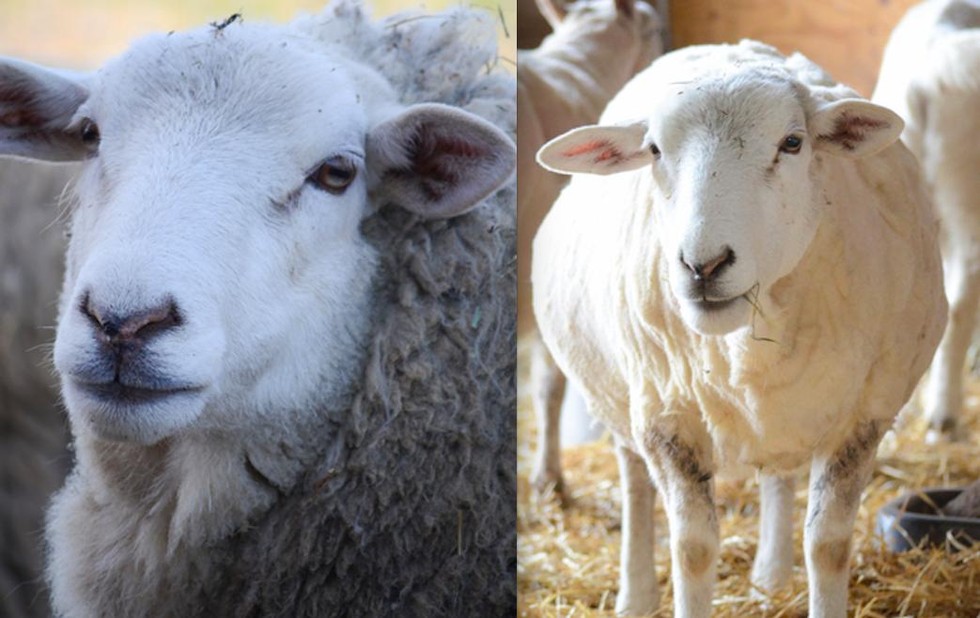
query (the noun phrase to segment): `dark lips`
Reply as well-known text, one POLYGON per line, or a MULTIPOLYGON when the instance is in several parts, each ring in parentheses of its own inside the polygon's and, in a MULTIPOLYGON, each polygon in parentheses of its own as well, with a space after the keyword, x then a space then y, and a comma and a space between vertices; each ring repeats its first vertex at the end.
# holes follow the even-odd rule
POLYGON ((79 388, 94 398, 108 403, 125 404, 144 404, 159 401, 178 394, 193 393, 199 391, 199 388, 187 387, 163 389, 150 389, 124 385, 118 382, 103 384, 78 383, 79 388))

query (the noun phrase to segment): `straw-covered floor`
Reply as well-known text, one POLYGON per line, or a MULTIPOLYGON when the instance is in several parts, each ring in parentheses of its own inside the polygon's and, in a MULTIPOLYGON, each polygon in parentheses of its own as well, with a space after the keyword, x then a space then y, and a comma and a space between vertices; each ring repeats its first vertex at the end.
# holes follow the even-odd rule
MULTIPOLYGON (((563 452, 567 499, 564 508, 551 496, 538 496, 528 482, 536 426, 524 387, 519 405, 518 556, 519 616, 612 617, 617 585, 620 536, 620 502, 617 467, 608 437, 596 443, 566 448, 563 452)), ((925 487, 966 485, 980 477, 980 381, 972 380, 966 407, 971 444, 924 445, 924 425, 920 418, 910 418, 886 438, 880 450, 876 470, 864 496, 856 524, 849 599, 849 615, 862 618, 907 616, 926 617, 980 617, 980 547, 950 555, 941 549, 912 551, 898 556, 879 546, 874 531, 874 518, 879 507, 900 494, 925 487)), ((796 556, 792 588, 765 603, 752 598, 748 576, 757 542, 758 486, 754 478, 743 481, 720 481, 716 486, 722 542, 713 616, 803 617, 807 615, 806 577, 802 559, 802 516, 805 511, 805 478, 797 485, 796 556)), ((657 520, 657 572, 662 594, 661 610, 655 616, 672 616, 666 521, 658 503, 657 520)), ((526 360, 527 349, 521 349, 521 361, 526 360)), ((528 376, 520 375, 522 388, 528 376)))

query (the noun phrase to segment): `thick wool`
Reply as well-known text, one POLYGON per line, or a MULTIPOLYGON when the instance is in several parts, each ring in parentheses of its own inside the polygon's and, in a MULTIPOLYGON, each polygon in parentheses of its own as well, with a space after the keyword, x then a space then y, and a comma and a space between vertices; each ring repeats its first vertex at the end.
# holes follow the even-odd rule
POLYGON ((712 478, 742 465, 761 474, 760 540, 751 580, 761 591, 776 591, 792 574, 793 472, 810 465, 810 492, 803 536, 812 616, 843 618, 847 612, 848 563, 853 524, 878 442, 925 370, 946 322, 936 219, 914 156, 898 142, 902 122, 893 112, 863 101, 801 55, 783 57, 771 47, 745 40, 738 45, 695 46, 663 56, 623 88, 606 109, 598 127, 581 128, 551 142, 539 152, 539 161, 565 172, 594 172, 574 177, 544 221, 534 244, 534 306, 542 336, 562 370, 583 389, 591 410, 615 436, 624 488, 623 549, 617 613, 647 616, 659 607, 659 590, 652 557, 654 480, 670 525, 675 616, 709 616, 720 540, 712 478))
POLYGON ((967 437, 959 420, 963 403, 963 365, 975 330, 977 308, 980 303, 980 243, 976 242, 980 225, 980 173, 980 151, 975 138, 980 126, 980 5, 966 0, 931 0, 913 6, 892 33, 887 46, 873 100, 894 109, 907 122, 902 139, 919 160, 940 218, 945 284, 950 306, 949 324, 932 364, 925 392, 924 411, 931 427, 927 439, 967 437))
MULTIPOLYGON (((515 193, 512 181, 468 214, 451 220, 424 221, 390 201, 362 223, 362 232, 379 253, 371 333, 366 342, 363 368, 322 367, 324 383, 350 373, 355 377, 342 396, 333 395, 292 434, 296 442, 266 445, 277 456, 302 466, 296 482, 255 477, 275 494, 268 506, 249 516, 246 524, 199 545, 191 538, 145 556, 126 544, 145 541, 140 531, 120 531, 93 565, 65 565, 54 559, 48 575, 55 580, 69 572, 73 590, 96 604, 82 609, 60 607, 63 614, 137 616, 466 616, 511 615, 516 611, 515 508, 515 193)), ((496 70, 491 17, 457 10, 440 15, 403 14, 373 25, 356 3, 340 3, 300 24, 321 39, 346 46, 351 56, 380 70, 399 94, 401 103, 439 102, 478 114, 514 136, 514 78, 496 70)), ((50 513, 51 544, 86 548, 85 527, 107 512, 92 494, 74 495, 84 484, 85 466, 79 466, 50 513)), ((187 472, 170 467, 208 464, 182 461, 167 451, 180 447, 166 440, 149 448, 103 442, 98 453, 81 453, 116 471, 125 485, 127 467, 160 466, 159 478, 187 472)), ((147 517, 184 507, 159 481, 162 499, 147 517)), ((158 488, 138 488, 150 494, 158 488)))
POLYGON ((57 223, 59 198, 74 169, 38 165, 22 161, 0 160, 0 615, 11 618, 49 615, 42 582, 43 550, 43 512, 50 494, 61 485, 68 468, 67 433, 62 413, 57 408, 56 379, 48 361, 62 273, 64 244, 62 224, 57 223))

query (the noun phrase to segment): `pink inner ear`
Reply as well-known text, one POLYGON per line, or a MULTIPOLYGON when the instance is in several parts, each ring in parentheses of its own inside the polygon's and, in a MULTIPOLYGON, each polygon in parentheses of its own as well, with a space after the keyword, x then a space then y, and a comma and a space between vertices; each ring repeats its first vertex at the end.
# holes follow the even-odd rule
POLYGON ((572 147, 562 152, 562 156, 570 158, 574 157, 603 148, 608 148, 612 146, 608 141, 602 140, 593 140, 572 147))
POLYGON ((848 151, 853 151, 860 142, 864 141, 869 131, 886 128, 890 125, 886 121, 860 116, 852 116, 844 112, 835 120, 833 132, 829 134, 822 134, 818 136, 819 140, 836 143, 848 151))
POLYGON ((16 127, 41 124, 45 121, 36 111, 33 94, 15 80, 9 82, 0 83, 0 113, 0 125, 10 127, 16 127), (8 111, 3 112, 6 107, 8 111))
POLYGON ((463 166, 454 161, 460 159, 479 159, 489 156, 488 150, 475 140, 467 140, 447 135, 419 133, 416 137, 416 148, 413 158, 414 162, 413 171, 430 180, 445 183, 454 183, 459 181, 459 173, 463 166))
POLYGON ((593 153, 596 151, 601 151, 593 156, 594 162, 604 162, 613 159, 618 160, 624 158, 618 148, 606 140, 593 140, 570 148, 562 152, 562 156, 566 158, 573 158, 588 153, 593 153))
POLYGON ((435 143, 434 148, 436 152, 447 155, 469 158, 476 158, 485 157, 489 154, 486 148, 474 141, 469 141, 450 136, 437 135, 434 140, 435 143))

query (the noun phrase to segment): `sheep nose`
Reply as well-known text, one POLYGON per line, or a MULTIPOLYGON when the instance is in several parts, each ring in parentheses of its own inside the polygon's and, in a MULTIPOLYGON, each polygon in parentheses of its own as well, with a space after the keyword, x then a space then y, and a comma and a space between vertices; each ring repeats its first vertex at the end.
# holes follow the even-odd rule
POLYGON ((82 312, 95 328, 98 339, 118 354, 133 348, 153 337, 179 326, 182 322, 176 303, 169 298, 155 307, 143 308, 132 312, 127 315, 120 315, 100 306, 93 301, 90 294, 86 294, 80 306, 82 312))
POLYGON ((725 247, 721 254, 710 260, 699 264, 692 264, 684 258, 682 253, 680 257, 681 262, 692 274, 693 280, 708 282, 720 275, 721 273, 735 262, 735 255, 733 251, 730 247, 725 247))

